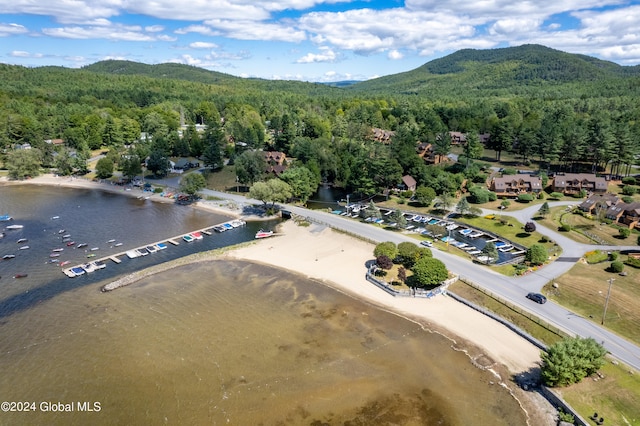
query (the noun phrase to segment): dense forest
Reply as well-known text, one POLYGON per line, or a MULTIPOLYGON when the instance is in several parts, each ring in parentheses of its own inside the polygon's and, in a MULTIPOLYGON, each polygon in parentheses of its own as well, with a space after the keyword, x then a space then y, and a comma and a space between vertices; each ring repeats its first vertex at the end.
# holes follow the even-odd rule
MULTIPOLYGON (((640 154, 640 68, 622 66, 580 55, 573 55, 536 45, 492 50, 463 50, 426 64, 413 71, 349 85, 329 85, 288 81, 245 79, 179 64, 148 65, 124 61, 103 61, 78 70, 55 67, 28 68, 0 64, 0 164, 14 172, 19 164, 20 178, 36 172, 39 167, 55 168, 61 173, 82 173, 91 150, 108 149, 108 159, 126 175, 135 175, 143 158, 151 171, 162 173, 168 156, 198 156, 209 167, 220 168, 225 158, 237 166, 242 183, 250 185, 266 177, 253 151, 258 150, 280 151, 297 160, 282 178, 292 183, 305 178, 311 187, 324 180, 364 194, 373 194, 396 185, 405 173, 414 177, 419 186, 431 187, 437 194, 454 194, 462 186, 484 183, 483 165, 474 160, 439 166, 428 165, 415 153, 418 143, 430 143, 439 159, 452 152, 451 130, 468 135, 460 148, 467 161, 482 156, 481 133, 490 135, 483 148, 513 154, 523 164, 537 166, 545 170, 596 171, 627 175, 640 154), (394 132, 386 144, 372 138, 374 128, 394 132), (29 143, 31 153, 14 148, 29 143), (50 140, 63 139, 63 145, 50 144, 50 140), (208 126, 205 132, 195 130, 201 124, 208 126)), ((302 198, 309 190, 299 188, 296 195, 302 198)))

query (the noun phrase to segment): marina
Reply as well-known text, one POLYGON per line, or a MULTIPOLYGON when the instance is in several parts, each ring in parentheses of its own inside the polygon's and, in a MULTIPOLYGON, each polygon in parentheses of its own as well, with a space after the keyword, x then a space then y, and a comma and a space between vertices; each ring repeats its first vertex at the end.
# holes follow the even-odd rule
MULTIPOLYGON (((100 258, 90 262, 63 269, 62 272, 68 277, 73 278, 106 267, 105 261, 109 260, 117 264, 121 263, 121 257, 125 256, 130 259, 142 257, 167 249, 167 242, 176 246, 180 244, 177 240, 182 239, 187 243, 203 239, 203 235, 213 236, 212 229, 221 228, 225 230, 234 229, 246 225, 245 221, 237 219, 217 225, 210 226, 153 243, 140 246, 136 248, 100 258)), ((86 257, 95 257, 95 253, 90 253, 86 257)), ((96 251, 100 248, 91 248, 91 251, 96 251)), ((64 249, 53 249, 61 251, 64 249)), ((58 255, 58 253, 53 254, 58 255)))

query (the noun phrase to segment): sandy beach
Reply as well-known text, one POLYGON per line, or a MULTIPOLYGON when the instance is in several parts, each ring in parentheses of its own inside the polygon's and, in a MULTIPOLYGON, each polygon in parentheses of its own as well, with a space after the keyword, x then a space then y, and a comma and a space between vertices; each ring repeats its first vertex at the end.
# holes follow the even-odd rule
POLYGON ((540 350, 502 325, 456 301, 443 295, 431 299, 394 297, 365 280, 366 262, 372 260, 374 245, 318 225, 307 227, 299 226, 292 221, 282 224, 278 236, 259 241, 255 244, 227 252, 225 256, 262 263, 294 271, 384 308, 410 318, 425 320, 440 332, 455 341, 458 336, 478 347, 495 361, 506 366, 513 373, 519 373, 535 367, 540 360, 540 350))

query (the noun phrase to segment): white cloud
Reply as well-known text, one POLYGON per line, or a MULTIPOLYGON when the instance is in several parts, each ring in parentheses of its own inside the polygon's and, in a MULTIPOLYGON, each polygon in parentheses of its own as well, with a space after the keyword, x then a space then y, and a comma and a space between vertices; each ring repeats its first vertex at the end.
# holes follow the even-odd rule
POLYGON ((0 37, 15 35, 24 34, 28 32, 27 28, 22 25, 17 24, 13 23, 0 23, 0 37))
POLYGON ((536 19, 508 19, 501 19, 495 22, 489 29, 489 33, 493 35, 498 35, 507 36, 522 33, 529 33, 536 30, 540 27, 541 21, 536 19))
POLYGON ((133 25, 123 25, 102 20, 99 25, 77 26, 72 26, 52 28, 43 28, 42 33, 48 36, 60 38, 73 39, 103 39, 115 41, 135 41, 139 42, 160 41, 174 41, 175 37, 157 33, 157 27, 151 27, 152 31, 148 33, 146 26, 144 30, 141 26, 133 25))
POLYGON ((289 25, 285 25, 262 22, 257 22, 242 20, 226 20, 215 19, 204 21, 204 25, 193 25, 177 30, 176 33, 183 34, 194 32, 209 36, 227 37, 240 40, 280 41, 297 42, 305 40, 306 36, 305 32, 293 28, 289 25))
POLYGON ((394 49, 394 50, 389 51, 388 55, 387 56, 389 59, 396 60, 402 59, 404 57, 403 53, 399 52, 399 51, 394 49))
POLYGON ((28 58, 42 58, 44 55, 40 53, 30 53, 30 52, 14 50, 15 51, 11 51, 9 55, 13 57, 28 58))
POLYGON ((298 59, 295 63, 305 63, 328 62, 336 62, 340 56, 328 47, 324 46, 320 47, 321 53, 316 54, 312 53, 308 53, 304 56, 298 59))
POLYGON ((164 31, 164 26, 160 25, 154 25, 150 26, 146 26, 144 29, 148 32, 159 32, 164 31))
POLYGON ((208 42, 194 42, 189 44, 189 47, 193 49, 213 49, 218 47, 218 45, 214 43, 208 42))

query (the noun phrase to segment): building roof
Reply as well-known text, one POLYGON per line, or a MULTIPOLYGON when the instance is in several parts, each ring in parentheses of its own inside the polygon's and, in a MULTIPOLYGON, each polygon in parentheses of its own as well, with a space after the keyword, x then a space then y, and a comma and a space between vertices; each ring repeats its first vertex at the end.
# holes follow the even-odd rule
POLYGON ((563 175, 559 174, 554 177, 554 186, 560 188, 564 188, 572 184, 574 185, 577 184, 589 184, 589 185, 593 184, 595 189, 606 190, 608 186, 606 179, 602 177, 598 177, 594 174, 580 173, 567 173, 563 175))
POLYGON ((528 185, 533 190, 542 189, 542 179, 538 176, 523 175, 523 176, 510 176, 497 177, 493 179, 494 188, 499 189, 505 189, 511 187, 516 187, 524 185, 528 185))
POLYGON ((408 188, 415 187, 417 183, 415 179, 411 176, 410 175, 406 175, 402 177, 402 180, 403 182, 408 188))

